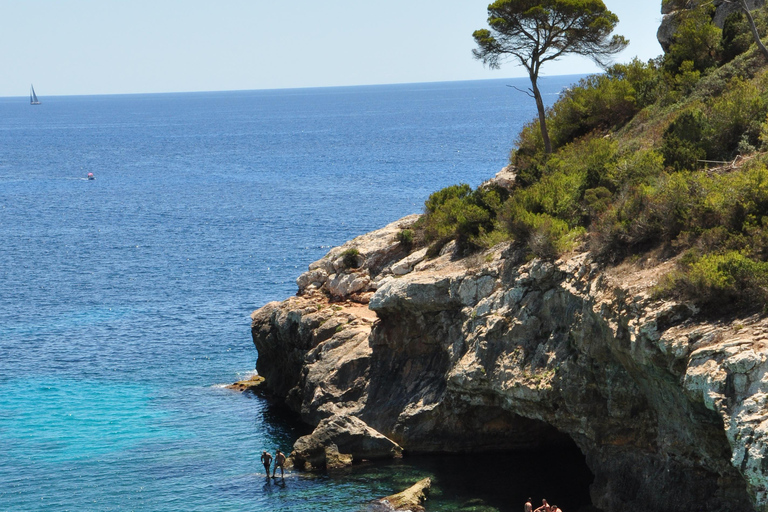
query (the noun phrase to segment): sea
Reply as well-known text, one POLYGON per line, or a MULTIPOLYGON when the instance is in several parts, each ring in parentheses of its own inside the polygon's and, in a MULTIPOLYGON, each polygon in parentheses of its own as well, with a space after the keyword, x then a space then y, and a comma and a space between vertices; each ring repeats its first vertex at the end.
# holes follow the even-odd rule
MULTIPOLYGON (((519 130, 537 116, 533 100, 519 90, 528 87, 527 78, 478 81, 304 89, 135 95, 45 96, 45 84, 39 84, 41 105, 31 106, 26 98, 0 98, 0 511, 321 511, 365 511, 373 499, 392 494, 429 475, 434 483, 426 511, 518 511, 527 497, 557 499, 565 511, 589 503, 588 480, 558 470, 557 454, 474 454, 458 457, 413 457, 314 475, 289 471, 283 479, 268 479, 258 459, 262 450, 290 452, 293 441, 308 430, 293 415, 255 395, 233 392, 224 385, 252 376, 258 355, 251 340, 249 313, 267 303, 296 294, 295 278, 335 245, 421 210, 430 193, 451 184, 467 183, 475 187, 505 166, 519 130)), ((548 106, 580 76, 553 76, 539 82, 548 106)))

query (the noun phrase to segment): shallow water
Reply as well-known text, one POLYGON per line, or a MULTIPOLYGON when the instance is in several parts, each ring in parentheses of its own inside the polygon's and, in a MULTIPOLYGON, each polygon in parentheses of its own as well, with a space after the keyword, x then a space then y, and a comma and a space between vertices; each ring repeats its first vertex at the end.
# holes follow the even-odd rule
MULTIPOLYGON (((295 293, 295 278, 332 246, 419 210, 430 191, 462 181, 476 186, 504 166, 517 130, 536 113, 529 99, 505 85, 525 86, 526 81, 489 81, 372 87, 155 95, 40 98, 43 105, 32 107, 22 98, 0 98, 0 355, 0 510, 207 510, 358 511, 373 497, 388 495, 422 476, 449 468, 438 476, 428 510, 513 510, 527 490, 507 481, 498 497, 482 483, 506 472, 485 459, 471 471, 484 479, 464 480, 465 466, 410 459, 328 475, 288 475, 284 484, 264 480, 257 458, 263 448, 288 450, 303 428, 258 397, 233 393, 221 385, 249 376, 257 358, 250 338, 248 314, 259 306, 295 293)), ((550 103, 575 77, 554 77, 543 82, 550 103)))

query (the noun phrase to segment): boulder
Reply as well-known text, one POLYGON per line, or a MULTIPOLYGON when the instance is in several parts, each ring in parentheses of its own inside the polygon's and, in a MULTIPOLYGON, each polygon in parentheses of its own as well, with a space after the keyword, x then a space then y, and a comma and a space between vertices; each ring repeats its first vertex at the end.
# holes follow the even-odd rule
POLYGON ((492 179, 488 180, 480 186, 486 188, 497 186, 511 191, 515 185, 517 173, 514 167, 510 165, 503 168, 492 179))
POLYGON ((397 458, 402 455, 402 449, 395 443, 378 432, 357 417, 342 415, 337 415, 321 421, 312 433, 297 440, 294 445, 291 457, 296 467, 308 469, 319 469, 349 464, 353 461, 397 458))
POLYGON ((368 291, 371 284, 370 278, 364 273, 354 272, 334 275, 327 283, 327 288, 332 297, 337 298, 346 298, 356 293, 368 291))
POLYGON ((320 288, 325 284, 328 279, 328 272, 320 268, 315 268, 300 275, 296 282, 299 288, 299 294, 303 294, 311 286, 318 290, 320 288))
POLYGON ((399 493, 385 497, 377 502, 383 505, 382 510, 410 512, 422 512, 425 510, 422 504, 427 499, 427 494, 431 487, 431 478, 424 478, 409 488, 399 493))
POLYGON ((424 248, 405 257, 391 266, 391 272, 397 276, 401 276, 411 272, 416 265, 425 259, 428 249, 424 248))

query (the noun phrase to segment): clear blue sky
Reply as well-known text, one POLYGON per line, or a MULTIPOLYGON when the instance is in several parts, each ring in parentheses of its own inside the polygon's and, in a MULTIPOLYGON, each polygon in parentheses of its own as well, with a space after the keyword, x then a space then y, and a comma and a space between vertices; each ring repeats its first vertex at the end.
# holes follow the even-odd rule
MULTIPOLYGON (((41 97, 57 95, 256 89, 444 81, 525 76, 522 69, 509 64, 494 72, 472 59, 472 31, 486 26, 488 0, 390 0, 383 2, 340 0, 205 0, 0 0, 0 96, 24 96, 32 82, 41 97)), ((622 19, 617 32, 629 38, 632 44, 616 61, 626 61, 635 55, 645 60, 662 53, 655 36, 660 20, 660 1, 603 0, 622 19)), ((596 72, 597 68, 586 58, 568 57, 543 68, 546 75, 596 72)))

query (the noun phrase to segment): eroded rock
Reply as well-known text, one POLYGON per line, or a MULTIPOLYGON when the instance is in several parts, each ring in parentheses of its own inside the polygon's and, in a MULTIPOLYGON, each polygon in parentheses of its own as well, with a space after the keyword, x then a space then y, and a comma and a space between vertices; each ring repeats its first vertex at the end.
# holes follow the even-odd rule
POLYGON ((311 434, 299 438, 294 445, 291 457, 296 467, 308 469, 320 469, 328 467, 338 467, 349 464, 353 461, 383 459, 400 457, 403 451, 398 445, 375 430, 358 418, 351 416, 342 416, 338 415, 322 420, 311 434))
POLYGON ((428 492, 431 487, 431 478, 424 478, 409 488, 399 493, 385 497, 377 501, 383 506, 382 510, 400 511, 407 512, 422 512, 426 509, 421 505, 426 501, 428 492))
POLYGON ((254 392, 264 383, 265 379, 259 375, 255 375, 247 379, 225 386, 229 389, 241 392, 254 392))

